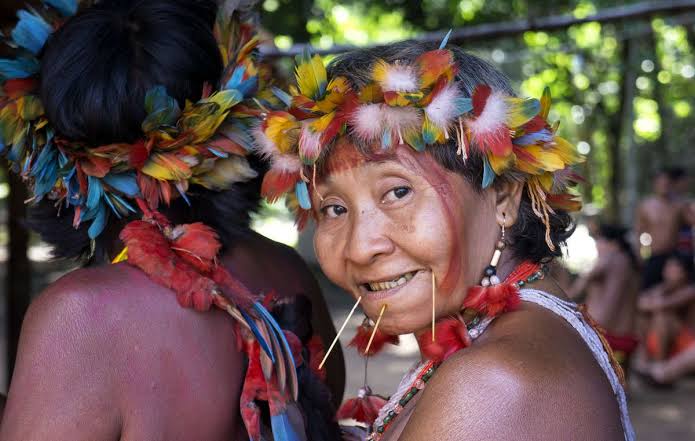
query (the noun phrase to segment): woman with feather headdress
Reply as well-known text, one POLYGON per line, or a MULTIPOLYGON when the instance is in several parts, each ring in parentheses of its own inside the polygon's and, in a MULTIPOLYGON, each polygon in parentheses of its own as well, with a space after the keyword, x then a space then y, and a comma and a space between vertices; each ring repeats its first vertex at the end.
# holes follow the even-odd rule
POLYGON ((619 368, 600 330, 583 309, 570 301, 548 275, 547 264, 561 254, 561 247, 574 229, 569 212, 579 209, 578 195, 570 188, 579 178, 570 167, 583 160, 572 145, 558 134, 558 124, 551 122, 549 92, 538 99, 517 98, 504 75, 485 62, 447 44, 446 38, 439 48, 411 41, 345 53, 325 67, 319 56, 303 55, 297 58, 297 87, 274 92, 284 105, 270 111, 255 132, 258 152, 268 158, 271 165, 261 189, 270 200, 286 194, 301 223, 315 221, 314 247, 325 275, 351 295, 367 316, 351 343, 369 357, 400 334, 415 333, 422 358, 404 377, 397 390, 386 400, 366 386, 340 409, 338 416, 361 423, 347 431, 349 439, 420 441, 476 439, 513 440, 634 440, 619 368))
MULTIPOLYGON (((0 434, 2 440, 266 440, 289 441, 337 439, 329 391, 312 369, 322 345, 312 326, 330 340, 334 333, 315 281, 295 253, 250 231, 249 214, 258 207, 263 165, 251 155, 251 130, 260 118, 265 85, 253 58, 257 40, 244 15, 252 1, 172 0, 104 0, 82 9, 76 0, 44 0, 36 6, 18 12, 19 23, 5 40, 16 56, 0 60, 0 152, 27 183, 32 194, 29 222, 62 258, 79 258, 87 267, 73 271, 49 286, 32 304, 26 316, 0 434)), ((342 392, 340 359, 327 375, 338 400, 342 392)))

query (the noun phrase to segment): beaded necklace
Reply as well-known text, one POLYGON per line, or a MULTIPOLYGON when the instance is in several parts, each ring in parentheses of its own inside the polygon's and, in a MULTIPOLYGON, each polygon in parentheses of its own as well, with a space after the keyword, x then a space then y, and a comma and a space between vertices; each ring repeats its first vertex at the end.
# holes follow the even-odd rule
MULTIPOLYGON (((429 360, 419 363, 420 367, 416 367, 412 370, 418 372, 415 379, 400 397, 393 395, 380 411, 372 427, 372 433, 367 437, 367 441, 380 441, 386 431, 397 417, 419 392, 424 389, 428 381, 433 377, 435 372, 441 363, 429 360)), ((505 282, 518 289, 522 288, 528 284, 533 283, 544 278, 548 268, 521 264, 507 278, 505 282), (532 275, 525 276, 533 269, 532 275)), ((480 315, 474 317, 466 327, 471 340, 475 340, 483 333, 494 318, 490 317, 481 318, 480 315)))

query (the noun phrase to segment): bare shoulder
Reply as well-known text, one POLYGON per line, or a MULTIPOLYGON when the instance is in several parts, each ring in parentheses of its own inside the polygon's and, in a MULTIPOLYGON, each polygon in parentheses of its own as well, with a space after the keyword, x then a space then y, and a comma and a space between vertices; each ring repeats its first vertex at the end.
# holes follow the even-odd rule
POLYGON ((590 439, 617 440, 623 438, 618 407, 607 379, 578 335, 563 321, 534 306, 524 306, 520 311, 500 317, 476 345, 456 354, 439 368, 425 390, 401 439, 410 441, 430 439, 474 439, 525 440, 590 439), (430 432, 426 434, 422 427, 427 427, 430 432))

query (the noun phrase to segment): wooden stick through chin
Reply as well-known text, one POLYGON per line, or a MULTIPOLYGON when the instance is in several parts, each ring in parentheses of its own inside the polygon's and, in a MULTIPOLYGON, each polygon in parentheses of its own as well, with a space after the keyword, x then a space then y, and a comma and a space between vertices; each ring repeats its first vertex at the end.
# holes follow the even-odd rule
POLYGON ((373 330, 364 353, 365 355, 368 354, 379 325, 385 311, 387 307, 387 304, 384 304, 381 309, 373 330))
POLYGON ((436 311, 435 305, 436 291, 436 284, 434 271, 432 271, 432 326, 432 342, 435 342, 435 331, 436 311))

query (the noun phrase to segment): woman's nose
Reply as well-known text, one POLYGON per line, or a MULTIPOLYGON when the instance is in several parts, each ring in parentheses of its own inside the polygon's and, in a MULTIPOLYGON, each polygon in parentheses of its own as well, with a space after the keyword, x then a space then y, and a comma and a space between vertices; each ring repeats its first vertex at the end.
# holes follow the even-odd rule
POLYGON ((351 228, 351 233, 345 250, 347 259, 359 265, 367 265, 371 264, 381 256, 388 255, 392 253, 394 249, 394 244, 391 239, 390 232, 388 229, 389 223, 380 215, 378 210, 363 210, 353 217, 351 228))

